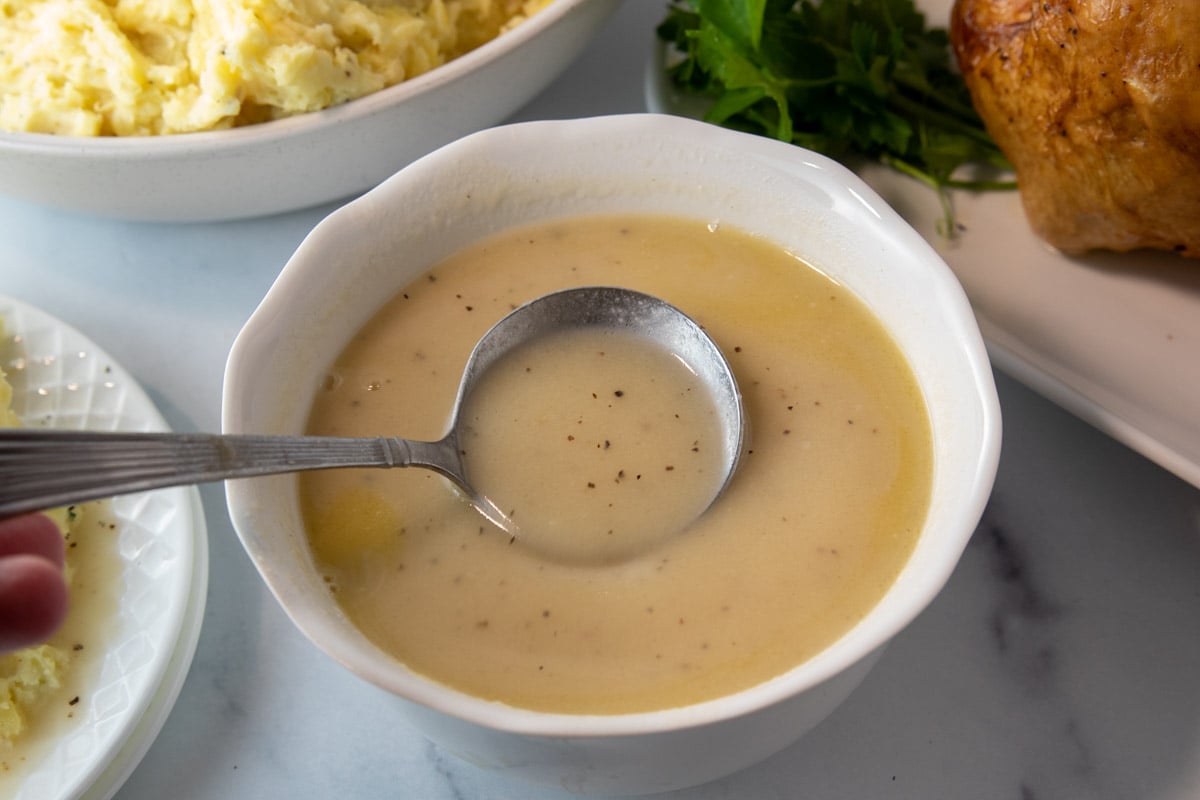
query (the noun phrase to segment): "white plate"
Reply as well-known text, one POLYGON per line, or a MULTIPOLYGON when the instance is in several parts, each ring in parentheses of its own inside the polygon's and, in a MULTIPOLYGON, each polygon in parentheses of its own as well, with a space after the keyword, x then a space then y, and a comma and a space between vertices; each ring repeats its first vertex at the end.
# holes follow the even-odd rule
MULTIPOLYGON (((972 303, 992 359, 999 368, 1194 485, 1200 486, 1200 262, 1165 253, 1098 254, 1072 259, 1052 249, 1031 232, 1016 192, 954 195, 956 215, 965 230, 948 242, 935 228, 942 211, 934 193, 924 185, 879 166, 863 170, 863 178, 939 251, 962 283, 972 303)), ((663 49, 657 47, 646 74, 646 103, 651 111, 701 117, 703 111, 693 98, 681 97, 663 76, 663 49)), ((932 26, 947 26, 951 0, 917 0, 932 26)))
MULTIPOLYGON (((31 766, 15 800, 104 800, 114 794, 146 752, 175 701, 195 650, 206 596, 207 580, 207 531, 196 488, 176 488, 114 498, 111 512, 117 523, 117 546, 123 569, 116 624, 93 683, 83 694, 76 717, 40 762, 31 766)), ((0 315, 7 335, 0 344, 0 361, 14 389, 13 406, 27 427, 85 428, 95 430, 167 430, 167 425, 143 390, 114 360, 77 331, 36 308, 0 294, 0 315)))

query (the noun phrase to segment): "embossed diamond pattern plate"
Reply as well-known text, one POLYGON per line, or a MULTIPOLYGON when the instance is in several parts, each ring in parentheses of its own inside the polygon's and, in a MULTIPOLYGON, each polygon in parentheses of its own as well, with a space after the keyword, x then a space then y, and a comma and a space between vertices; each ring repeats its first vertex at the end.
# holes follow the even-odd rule
MULTIPOLYGON (((102 774, 112 772, 114 758, 129 757, 130 739, 164 682, 164 676, 177 645, 195 578, 196 535, 204 530, 188 491, 181 488, 117 497, 111 503, 118 531, 117 549, 124 564, 117 625, 93 684, 82 698, 71 727, 23 782, 15 800, 56 800, 82 797, 102 774)), ((97 430, 166 430, 167 425, 143 391, 110 357, 75 330, 34 308, 0 295, 0 315, 8 336, 0 344, 0 362, 14 388, 13 406, 27 427, 82 428, 97 430)), ((144 752, 149 741, 132 748, 136 759, 144 752)), ((103 790, 105 797, 116 791, 120 780, 103 790)), ((133 769, 130 763, 121 776, 133 769)))

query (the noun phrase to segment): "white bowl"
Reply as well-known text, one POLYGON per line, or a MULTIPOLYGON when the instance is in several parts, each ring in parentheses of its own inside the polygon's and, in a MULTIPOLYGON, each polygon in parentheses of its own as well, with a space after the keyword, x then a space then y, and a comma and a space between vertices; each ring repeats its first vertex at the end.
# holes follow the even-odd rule
POLYGON ((971 309, 956 279, 934 251, 860 180, 835 162, 795 147, 685 119, 660 115, 631 115, 500 127, 467 137, 414 163, 375 190, 331 215, 302 244, 235 342, 225 375, 223 423, 227 432, 300 433, 311 401, 333 357, 378 307, 422 271, 472 241, 515 225, 558 216, 618 212, 668 213, 728 223, 783 244, 857 294, 882 320, 911 362, 931 414, 935 450, 933 493, 927 524, 906 567, 880 604, 838 642, 788 673, 735 695, 682 708, 608 717, 529 712, 478 699, 417 676, 382 654, 338 611, 311 560, 300 518, 294 477, 230 483, 227 490, 232 519, 246 549, 286 612, 315 644, 355 673, 406 700, 399 709, 444 748, 476 764, 584 793, 640 793, 696 784, 735 771, 786 747, 828 714, 860 682, 886 643, 929 603, 952 572, 989 496, 998 458, 1000 417, 990 367, 971 309))
POLYGON ((327 110, 230 130, 151 137, 76 137, 0 132, 0 193, 47 206, 106 217, 148 221, 208 221, 250 217, 288 211, 342 198, 371 188, 414 159, 461 136, 502 121, 541 91, 576 57, 621 0, 557 0, 515 29, 440 67, 398 85, 327 110))

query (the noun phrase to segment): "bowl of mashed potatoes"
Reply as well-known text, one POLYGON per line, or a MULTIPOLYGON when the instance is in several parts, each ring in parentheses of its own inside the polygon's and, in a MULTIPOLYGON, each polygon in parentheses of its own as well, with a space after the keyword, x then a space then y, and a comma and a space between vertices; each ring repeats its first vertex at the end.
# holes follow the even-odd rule
POLYGON ((352 0, 215 0, 206 3, 81 0, 43 0, 6 5, 0 30, 0 193, 61 209, 132 220, 197 221, 252 217, 307 207, 366 191, 412 160, 460 136, 501 121, 545 87, 577 55, 620 0, 409 0, 381 3, 352 0))
MULTIPOLYGON (((619 285, 657 295, 695 317, 727 355, 741 388, 750 431, 737 472, 717 502, 694 522, 655 531, 712 451, 712 437, 682 420, 683 399, 663 370, 644 376, 612 367, 609 345, 531 356, 498 377, 518 397, 470 419, 498 430, 522 420, 505 477, 535 488, 510 511, 519 523, 516 537, 489 527, 442 478, 424 470, 335 470, 228 484, 229 511, 245 548, 283 607, 318 648, 396 697, 396 711, 446 750, 484 768, 588 794, 650 793, 698 784, 751 765, 795 741, 850 695, 890 640, 934 598, 953 570, 990 493, 998 458, 1000 415, 987 355, 963 290, 934 251, 853 174, 828 159, 776 142, 662 114, 506 125, 469 136, 423 158, 316 226, 235 341, 225 376, 223 420, 226 431, 436 439, 443 435, 460 371, 473 343, 494 321, 527 300, 569 286, 619 285), (534 533, 570 546, 542 548, 534 533)), ((478 445, 462 439, 469 463, 478 445)))

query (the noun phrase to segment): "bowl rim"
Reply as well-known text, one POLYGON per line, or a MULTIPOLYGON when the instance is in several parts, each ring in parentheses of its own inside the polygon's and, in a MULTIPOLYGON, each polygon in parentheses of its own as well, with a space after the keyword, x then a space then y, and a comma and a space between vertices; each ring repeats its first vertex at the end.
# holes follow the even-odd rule
MULTIPOLYGON (((966 295, 950 268, 927 242, 856 175, 836 161, 788 144, 666 114, 624 114, 578 119, 512 123, 470 134, 410 164, 372 191, 333 212, 312 230, 235 340, 229 356, 223 400, 223 423, 237 433, 237 377, 253 368, 243 362, 254 341, 276 319, 287 296, 301 287, 303 271, 314 269, 311 260, 329 238, 370 225, 369 219, 389 196, 399 196, 411 182, 426 180, 437 171, 488 152, 493 143, 524 135, 561 144, 577 135, 610 141, 654 132, 662 140, 681 137, 690 145, 737 151, 770 163, 802 164, 825 190, 836 186, 841 196, 874 221, 876 233, 913 252, 929 271, 938 294, 928 302, 942 309, 942 318, 957 336, 956 345, 970 371, 979 428, 968 496, 960 498, 941 524, 960 533, 926 565, 919 584, 874 621, 871 636, 856 635, 863 627, 861 621, 822 651, 780 675, 735 693, 681 707, 612 715, 547 712, 519 708, 469 695, 412 671, 400 663, 363 665, 328 650, 310 632, 312 620, 299 619, 277 593, 276 577, 251 558, 290 618, 318 648, 359 676, 406 700, 486 728, 525 735, 584 738, 655 734, 703 726, 747 715, 785 702, 827 682, 874 654, 914 619, 944 587, 984 510, 998 467, 1001 425, 999 403, 985 346, 966 295)), ((241 513, 250 500, 243 487, 227 483, 230 515, 241 539, 241 513)), ((880 615, 881 601, 863 619, 880 615)))
POLYGON ((200 150, 215 154, 270 142, 311 135, 356 120, 370 117, 441 86, 452 83, 515 50, 580 7, 597 0, 550 0, 549 4, 520 24, 466 53, 412 78, 337 105, 256 124, 217 130, 207 130, 158 135, 119 136, 72 136, 35 132, 0 131, 0 152, 52 155, 69 159, 167 158, 200 150))

